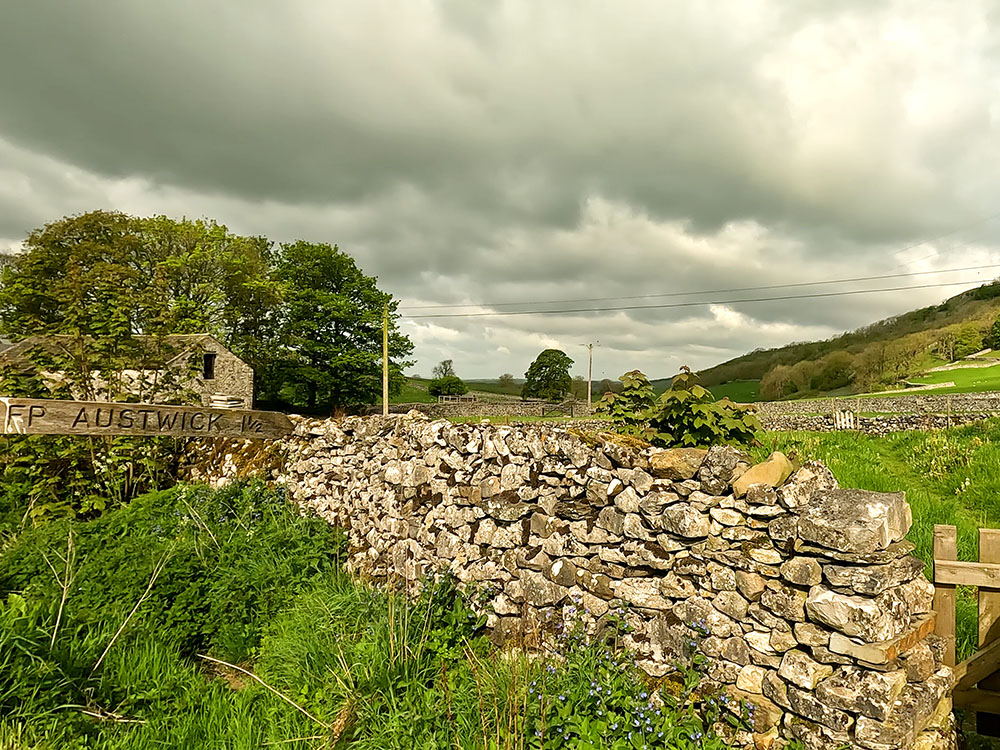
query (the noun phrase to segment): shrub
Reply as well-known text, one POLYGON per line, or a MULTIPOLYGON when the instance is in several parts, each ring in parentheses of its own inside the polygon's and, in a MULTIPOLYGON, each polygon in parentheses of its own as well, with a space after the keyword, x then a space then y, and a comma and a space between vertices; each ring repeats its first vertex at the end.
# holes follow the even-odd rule
POLYGON ((447 375, 431 381, 428 386, 428 392, 433 396, 458 396, 466 394, 469 390, 467 386, 458 376, 452 375, 447 375))
POLYGON ((633 370, 621 376, 622 389, 620 393, 606 391, 595 408, 597 412, 610 416, 618 424, 618 430, 624 434, 645 436, 648 428, 647 414, 655 402, 655 392, 648 378, 640 370, 633 370))
POLYGON ((761 426, 749 407, 740 407, 727 398, 717 402, 709 390, 698 384, 696 375, 684 366, 681 373, 673 378, 670 388, 651 404, 649 382, 641 372, 633 371, 622 376, 623 383, 627 379, 629 384, 620 396, 606 394, 599 405, 599 410, 612 416, 619 430, 627 434, 636 435, 662 447, 708 445, 722 443, 750 443, 761 426))

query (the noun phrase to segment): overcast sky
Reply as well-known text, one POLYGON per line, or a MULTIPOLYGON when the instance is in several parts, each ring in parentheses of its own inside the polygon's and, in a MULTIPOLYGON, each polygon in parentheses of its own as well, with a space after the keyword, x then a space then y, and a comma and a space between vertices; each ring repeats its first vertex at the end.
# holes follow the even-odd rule
MULTIPOLYGON (((216 219, 236 232, 339 244, 412 315, 561 308, 541 301, 634 297, 1000 264, 1000 1, 855 2, 488 0, 0 0, 0 248, 16 248, 29 230, 66 215, 96 209, 216 219), (530 303, 491 309, 486 303, 530 303)), ((639 367, 655 378, 670 375, 683 363, 700 369, 755 348, 827 336, 945 298, 1000 274, 1000 267, 817 287, 562 304, 561 309, 713 301, 712 305, 560 315, 406 319, 402 326, 416 344, 414 373, 429 375, 434 363, 449 357, 462 377, 521 376, 541 348, 562 347, 586 373, 586 342, 595 341, 594 379, 639 367), (962 281, 953 286, 832 298, 724 304, 724 299, 962 281)))

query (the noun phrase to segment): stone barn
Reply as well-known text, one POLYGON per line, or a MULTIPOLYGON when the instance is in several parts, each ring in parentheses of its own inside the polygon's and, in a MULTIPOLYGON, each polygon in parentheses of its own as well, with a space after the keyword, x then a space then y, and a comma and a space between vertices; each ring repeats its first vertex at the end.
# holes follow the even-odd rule
MULTIPOLYGON (((197 396, 203 405, 233 408, 253 408, 253 369, 211 334, 196 334, 174 334, 163 336, 136 336, 134 349, 120 371, 115 373, 114 382, 136 396, 140 401, 157 402, 181 389, 197 396), (162 386, 168 375, 178 387, 166 392, 162 386)), ((57 364, 42 364, 73 361, 86 353, 87 341, 68 336, 33 336, 12 344, 5 342, 0 354, 0 367, 12 367, 22 372, 36 372, 51 386, 57 385, 67 377, 57 364)), ((107 385, 110 380, 96 371, 92 376, 96 392, 109 398, 107 385)))

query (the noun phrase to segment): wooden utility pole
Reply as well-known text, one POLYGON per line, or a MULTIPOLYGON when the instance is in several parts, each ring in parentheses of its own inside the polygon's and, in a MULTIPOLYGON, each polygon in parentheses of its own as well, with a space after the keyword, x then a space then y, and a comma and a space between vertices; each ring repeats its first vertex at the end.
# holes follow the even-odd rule
MULTIPOLYGON (((589 356, 588 360, 587 396, 588 409, 592 407, 592 369, 593 351, 594 343, 590 343, 586 344, 580 344, 587 347, 589 356)), ((597 343, 599 346, 599 340, 597 343)))
POLYGON ((383 407, 382 412, 383 416, 389 415, 389 369, 388 346, 388 303, 386 302, 384 308, 383 316, 382 357, 382 372, 383 386, 382 391, 383 407))

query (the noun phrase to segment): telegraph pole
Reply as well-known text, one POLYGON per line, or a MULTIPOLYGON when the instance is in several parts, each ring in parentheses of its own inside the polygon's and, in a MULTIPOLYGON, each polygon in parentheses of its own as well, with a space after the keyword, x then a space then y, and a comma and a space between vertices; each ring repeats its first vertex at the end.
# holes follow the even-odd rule
POLYGON ((595 342, 595 343, 581 344, 579 345, 588 347, 588 368, 587 391, 587 396, 588 408, 592 408, 592 370, 593 348, 596 343, 599 347, 599 341, 595 342))
POLYGON ((383 316, 382 345, 382 391, 383 407, 382 412, 383 416, 388 416, 389 412, 389 390, 388 386, 389 382, 388 335, 388 303, 386 302, 384 306, 383 316))

